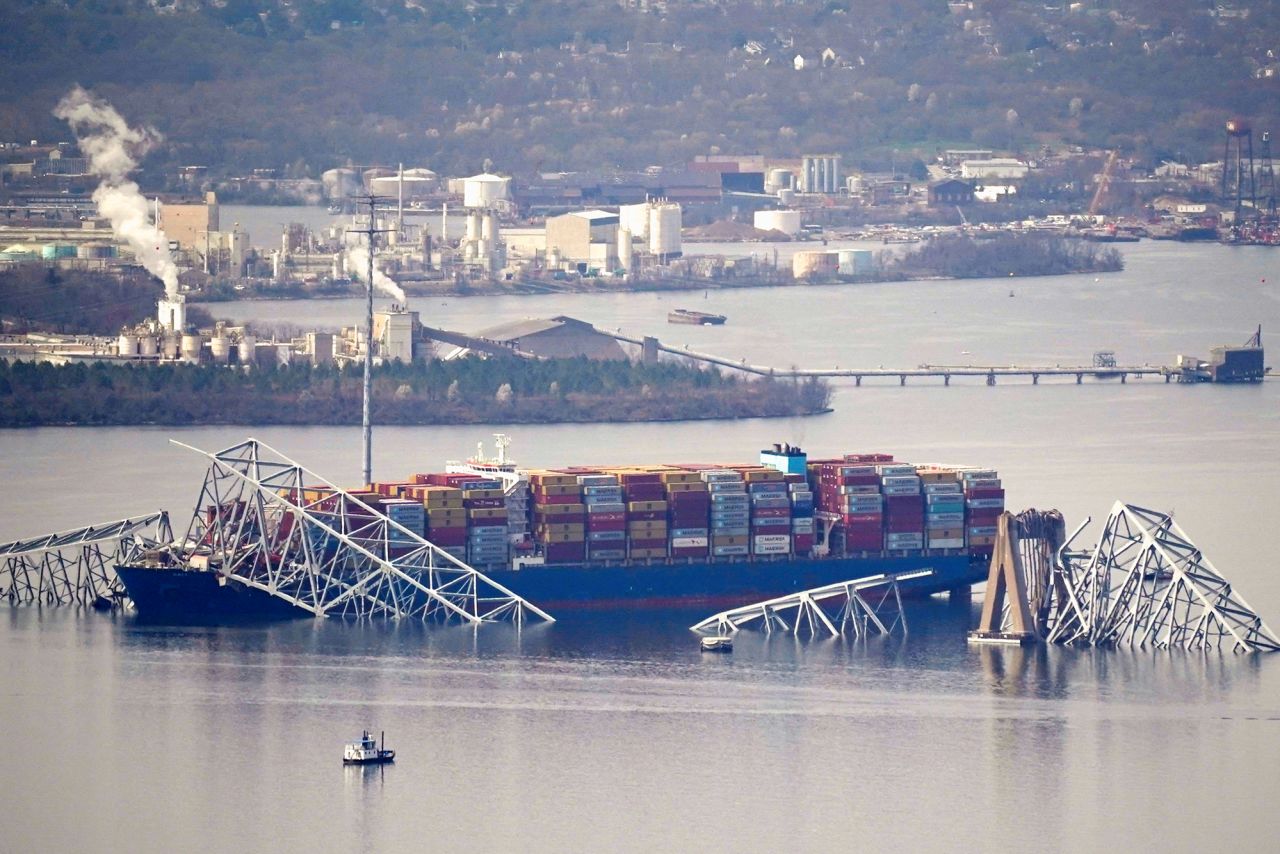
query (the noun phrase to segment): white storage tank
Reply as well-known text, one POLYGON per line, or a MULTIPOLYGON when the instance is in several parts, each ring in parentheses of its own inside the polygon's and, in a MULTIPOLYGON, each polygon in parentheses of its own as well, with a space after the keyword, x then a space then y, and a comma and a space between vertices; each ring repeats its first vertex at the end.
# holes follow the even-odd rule
POLYGON ((164 335, 161 350, 163 358, 171 360, 178 358, 180 350, 180 340, 179 335, 171 331, 166 331, 164 335))
POLYGON ((197 364, 200 360, 202 341, 201 337, 197 334, 184 334, 181 339, 180 353, 183 360, 192 364, 197 364))
POLYGON ((650 204, 647 202, 619 206, 619 220, 620 228, 624 228, 630 231, 634 237, 642 241, 647 241, 649 232, 650 204))
POLYGON ((216 364, 225 364, 229 362, 230 346, 230 340, 224 335, 214 335, 210 340, 210 352, 212 360, 216 364))
POLYGON ((795 204, 796 198, 796 190, 789 188, 784 188, 779 190, 777 194, 779 203, 785 206, 790 206, 795 204))
POLYGON ((801 229, 801 211, 789 210, 761 210, 754 213, 753 222, 755 228, 763 230, 775 230, 793 237, 799 234, 801 229))
POLYGON ((138 354, 139 341, 137 336, 127 333, 123 333, 119 336, 118 343, 118 355, 122 357, 132 357, 138 354))
POLYGON ((794 175, 790 170, 782 168, 774 168, 769 170, 766 176, 765 189, 765 193, 774 194, 783 189, 789 189, 793 187, 794 175))
POLYGON ((463 205, 468 208, 485 209, 493 207, 498 201, 506 199, 508 195, 509 178, 491 174, 485 173, 463 179, 463 205))
POLYGON ((237 346, 237 361, 241 364, 251 365, 255 362, 256 352, 256 337, 245 333, 242 337, 237 346))
POLYGON ((144 335, 139 338, 139 355, 145 357, 156 357, 158 350, 157 339, 151 335, 144 335))
POLYGON ((677 257, 682 253, 681 242, 682 212, 678 204, 667 202, 661 202, 651 205, 649 223, 649 249, 652 254, 663 259, 677 257))
POLYGON ((839 253, 834 251, 802 251, 795 254, 792 259, 793 275, 796 279, 831 276, 838 272, 839 253))
POLYGON ((355 169, 347 168, 336 168, 322 172, 321 181, 326 198, 333 200, 346 198, 358 194, 361 189, 361 182, 360 175, 355 169))

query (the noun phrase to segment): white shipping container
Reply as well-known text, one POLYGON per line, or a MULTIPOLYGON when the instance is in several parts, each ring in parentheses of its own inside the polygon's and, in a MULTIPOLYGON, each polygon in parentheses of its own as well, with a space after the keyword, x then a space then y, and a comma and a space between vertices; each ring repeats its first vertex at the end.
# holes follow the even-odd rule
POLYGON ((763 534, 754 536, 754 543, 758 546, 779 544, 789 546, 790 542, 790 534, 763 534))
POLYGON ((928 545, 929 548, 962 548, 966 545, 964 538, 951 538, 941 539, 929 538, 928 545))
POLYGON ((772 544, 756 545, 752 551, 756 554, 788 554, 790 551, 790 542, 783 544, 772 544))
POLYGON ((697 536, 695 537, 682 537, 672 538, 670 542, 671 546, 676 548, 695 547, 707 547, 710 539, 706 536, 697 536))

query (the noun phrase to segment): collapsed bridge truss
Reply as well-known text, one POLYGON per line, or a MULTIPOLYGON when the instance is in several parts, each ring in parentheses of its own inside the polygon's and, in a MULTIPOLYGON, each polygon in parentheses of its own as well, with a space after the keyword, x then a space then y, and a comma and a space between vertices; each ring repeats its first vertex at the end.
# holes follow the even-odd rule
POLYGON ((156 548, 173 540, 166 512, 159 511, 148 515, 80 528, 0 545, 0 599, 6 599, 12 604, 39 604, 46 605, 91 604, 122 599, 124 590, 113 568, 128 555, 156 548))
POLYGON ((1061 644, 1104 647, 1125 645, 1161 649, 1207 650, 1227 647, 1237 652, 1280 651, 1280 640, 1168 514, 1116 501, 1094 548, 1073 551, 1072 544, 1090 520, 1064 539, 1061 518, 1030 512, 1017 517, 1005 513, 1001 518, 980 627, 970 636, 976 641, 1045 641, 1061 644))
POLYGON ((530 618, 552 622, 550 615, 365 503, 261 442, 251 439, 213 454, 183 445, 211 461, 189 527, 174 556, 183 565, 208 567, 233 581, 268 593, 317 616, 378 617, 443 623, 522 622, 530 618))

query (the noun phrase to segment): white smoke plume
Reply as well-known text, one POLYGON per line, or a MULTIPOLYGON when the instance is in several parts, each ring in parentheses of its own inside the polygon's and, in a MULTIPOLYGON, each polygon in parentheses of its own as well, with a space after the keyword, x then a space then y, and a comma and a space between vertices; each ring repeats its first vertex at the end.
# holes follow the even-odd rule
POLYGON ((52 114, 69 123, 92 173, 102 179, 92 196, 100 214, 109 220, 115 237, 127 243, 145 269, 164 282, 167 297, 174 298, 178 292, 178 271, 169 251, 165 235, 148 219, 148 204, 138 185, 127 177, 137 166, 137 159, 153 148, 162 137, 152 128, 131 128, 111 105, 77 86, 57 104, 52 114))
MULTIPOLYGON (((348 273, 354 278, 363 279, 367 275, 369 260, 368 249, 363 245, 349 246, 346 253, 346 265, 348 273)), ((384 293, 402 305, 406 304, 407 297, 404 291, 398 286, 396 282, 378 268, 375 260, 373 276, 373 284, 375 289, 384 293)))

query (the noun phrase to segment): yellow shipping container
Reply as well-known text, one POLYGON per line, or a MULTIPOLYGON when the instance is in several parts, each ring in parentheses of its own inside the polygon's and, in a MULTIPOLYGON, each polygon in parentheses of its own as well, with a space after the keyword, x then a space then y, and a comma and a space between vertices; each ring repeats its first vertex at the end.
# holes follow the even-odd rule
POLYGON ((675 470, 662 473, 661 478, 662 482, 666 484, 697 483, 701 483, 699 473, 679 470, 675 470))
POLYGON ((689 492, 707 492, 709 488, 707 483, 699 481, 679 482, 674 482, 666 484, 666 490, 668 493, 689 492))
POLYGON ((576 486, 578 476, 545 471, 530 472, 529 478, 530 482, 536 486, 559 486, 572 485, 576 486))
POLYGON ((581 487, 575 482, 568 484, 542 484, 537 487, 535 491, 535 502, 539 493, 549 496, 576 495, 581 495, 581 487))
POLYGON ((565 515, 579 513, 584 513, 586 509, 585 505, 580 503, 572 504, 543 504, 537 505, 538 511, 546 516, 565 515))
POLYGON ((585 537, 585 533, 557 533, 539 530, 536 535, 538 541, 545 543, 572 543, 583 542, 585 537))
POLYGON ((627 510, 630 512, 648 512, 663 511, 667 510, 668 502, 664 501, 636 501, 627 503, 627 510))
POLYGON ((467 510, 467 517, 471 519, 503 519, 507 518, 507 508, 473 508, 467 510))
POLYGON ((628 531, 665 531, 667 527, 667 522, 663 520, 637 520, 628 522, 628 531))
POLYGON ((498 498, 502 498, 504 494, 501 489, 470 489, 472 490, 463 489, 462 491, 465 498, 475 499, 498 498))
POLYGON ((967 543, 971 546, 994 545, 996 537, 992 536, 970 536, 967 543))
POLYGON ((917 473, 923 483, 947 483, 954 482, 956 478, 956 473, 954 469, 931 468, 918 468, 917 473))
POLYGON ((781 471, 774 469, 762 469, 751 469, 743 472, 744 480, 748 482, 771 482, 782 481, 786 478, 781 471))
POLYGON ((958 528, 954 529, 928 529, 927 536, 933 539, 955 539, 964 537, 964 532, 963 528, 958 528))
POLYGON ((560 534, 577 534, 581 535, 585 533, 585 525, 581 523, 543 523, 538 526, 539 530, 549 533, 560 534))

